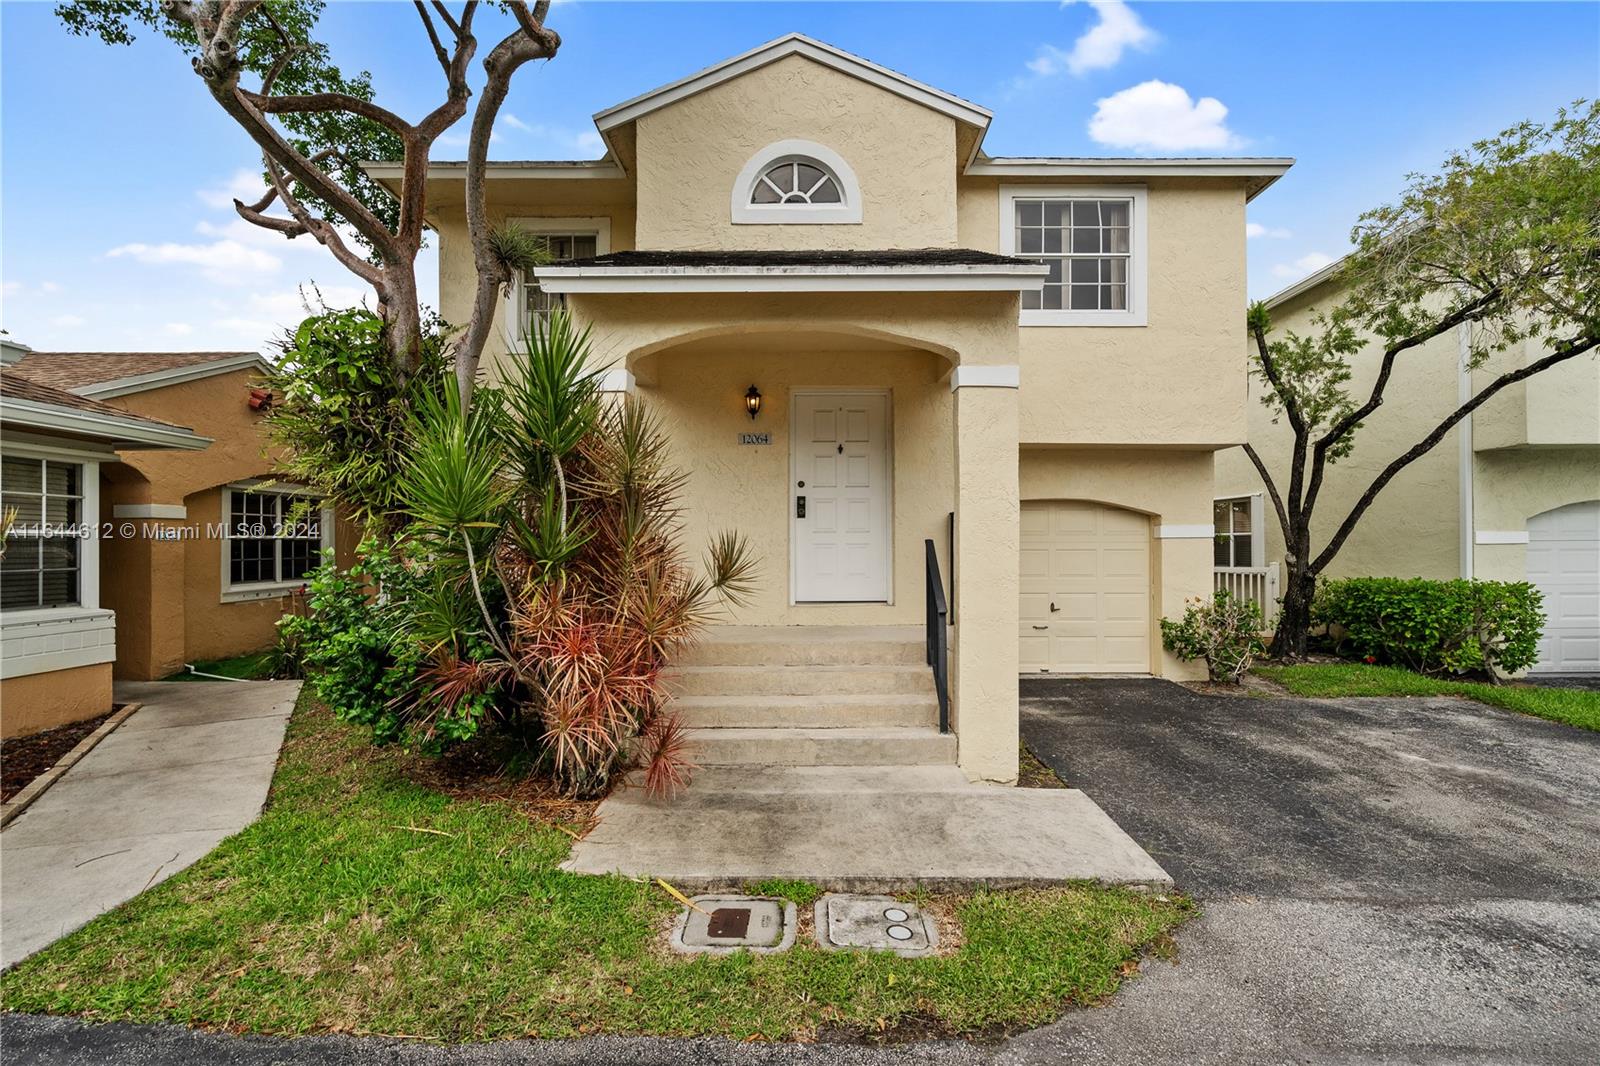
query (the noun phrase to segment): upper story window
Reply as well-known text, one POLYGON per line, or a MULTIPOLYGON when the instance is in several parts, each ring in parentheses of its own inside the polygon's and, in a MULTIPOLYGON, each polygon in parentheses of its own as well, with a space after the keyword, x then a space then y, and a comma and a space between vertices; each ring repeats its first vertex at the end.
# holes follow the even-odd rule
POLYGON ((89 535, 84 505, 84 468, 82 464, 11 455, 0 460, 0 512, 15 515, 5 536, 4 555, 0 562, 0 608, 9 611, 64 607, 81 604, 82 541, 89 535))
MULTIPOLYGON (((558 263, 610 253, 610 218, 529 218, 511 219, 512 223, 537 235, 544 244, 550 260, 558 263)), ((520 348, 524 336, 531 334, 536 324, 547 321, 552 310, 565 304, 565 296, 543 292, 536 277, 524 276, 518 279, 513 299, 508 301, 506 331, 508 342, 515 348, 520 348)))
POLYGON ((1257 542, 1253 509, 1253 497, 1241 497, 1214 500, 1214 567, 1251 567, 1257 565, 1254 561, 1257 542))
POLYGON ((1036 260, 1050 267, 1041 290, 1022 293, 1021 325, 1144 325, 1146 321, 1145 194, 1143 187, 1089 188, 1062 187, 1002 190, 1002 253, 1036 260))
POLYGON ((852 224, 861 222, 860 192, 853 171, 841 156, 819 143, 787 139, 767 146, 747 160, 732 189, 731 217, 734 224, 852 224))

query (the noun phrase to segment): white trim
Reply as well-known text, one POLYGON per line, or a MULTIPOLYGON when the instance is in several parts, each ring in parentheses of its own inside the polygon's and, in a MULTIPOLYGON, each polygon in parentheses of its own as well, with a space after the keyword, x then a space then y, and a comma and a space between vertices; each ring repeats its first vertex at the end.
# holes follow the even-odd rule
POLYGON ((785 497, 789 543, 788 590, 788 606, 801 608, 834 606, 840 603, 879 604, 892 606, 895 602, 895 530, 896 526, 894 396, 893 388, 831 388, 818 386, 791 388, 789 398, 789 458, 785 497), (881 396, 884 403, 884 452, 886 497, 884 540, 884 597, 880 599, 836 600, 797 600, 799 540, 794 498, 798 493, 798 421, 796 414, 801 396, 881 396))
POLYGON ((8 612, 0 616, 0 678, 8 679, 113 662, 116 657, 114 613, 106 608, 74 607, 8 612))
POLYGON ((965 175, 1041 179, 1088 176, 1102 179, 1122 177, 1169 177, 1254 178, 1247 188, 1246 201, 1252 200, 1289 170, 1296 161, 1291 157, 1153 159, 1077 157, 1050 158, 1030 157, 986 157, 973 160, 964 170, 965 175))
MULTIPOLYGON (((621 180, 627 176, 622 168, 609 159, 590 161, 488 161, 485 168, 485 179, 490 180, 621 180)), ((403 177, 403 165, 393 161, 360 161, 359 167, 374 181, 400 181, 403 177)), ((465 180, 466 165, 464 161, 430 162, 426 174, 426 180, 465 180)))
POLYGON ((986 109, 799 33, 791 33, 697 72, 596 113, 593 117, 597 129, 604 135, 609 130, 789 56, 800 55, 985 131, 993 115, 986 109))
POLYGON ((1102 311, 1026 309, 1020 311, 1019 324, 1024 327, 1077 326, 1142 327, 1148 324, 1148 191, 1146 186, 1132 183, 1123 185, 1085 186, 1000 186, 999 250, 1001 254, 1026 258, 1026 254, 1016 251, 1016 199, 1086 200, 1091 199, 1127 199, 1130 203, 1128 290, 1128 308, 1122 311, 1102 311))
POLYGON ((858 224, 862 222, 862 207, 859 183, 853 170, 842 156, 824 145, 802 139, 786 139, 768 145, 751 156, 739 173, 731 191, 730 207, 732 224, 858 224), (790 159, 813 161, 834 179, 839 186, 843 202, 838 204, 758 204, 751 202, 755 184, 769 168, 783 160, 790 159))
POLYGON ((113 517, 117 519, 145 519, 182 520, 187 518, 187 509, 185 505, 163 504, 114 504, 113 509, 113 517))
POLYGON ((979 264, 892 266, 807 265, 803 266, 627 267, 601 266, 575 268, 551 265, 535 268, 535 274, 546 293, 757 292, 786 291, 826 292, 987 291, 1019 291, 1038 288, 1049 269, 1045 265, 1029 264, 979 264))
POLYGON ((93 383, 69 390, 77 395, 97 399, 113 398, 189 381, 202 379, 253 366, 265 373, 271 373, 275 368, 266 360, 256 353, 245 353, 215 361, 172 368, 93 383))
POLYGON ((951 374, 951 391, 966 387, 987 387, 1016 389, 1020 387, 1020 367, 1016 365, 981 366, 977 365, 956 365, 951 374))
POLYGON ((633 393, 636 388, 636 379, 632 372, 624 368, 615 368, 605 371, 601 378, 600 385, 600 391, 604 393, 633 393))
POLYGON ((67 441, 57 436, 43 436, 35 434, 12 434, 7 424, 3 444, 5 453, 78 462, 89 461, 101 461, 114 462, 120 460, 116 451, 105 443, 97 441, 67 441))
POLYGON ((1166 524, 1156 526, 1154 535, 1158 539, 1202 539, 1211 540, 1215 534, 1214 524, 1166 524))
MULTIPOLYGON (((221 564, 221 603, 232 603, 277 598, 302 587, 307 583, 303 579, 233 584, 231 580, 231 557, 230 544, 232 539, 231 498, 235 491, 262 494, 322 496, 317 490, 300 484, 264 479, 246 479, 222 487, 219 516, 224 533, 219 539, 221 564)), ((332 507, 323 506, 319 511, 320 551, 335 547, 335 513, 332 507)), ((281 563, 281 551, 278 556, 281 563)))
POLYGON ((1268 309, 1272 309, 1289 300, 1335 279, 1351 256, 1347 254, 1300 280, 1291 284, 1266 298, 1263 302, 1268 309))
POLYGON ((142 448, 168 448, 201 451, 214 441, 181 427, 160 425, 131 417, 116 417, 94 412, 0 395, 0 419, 12 427, 19 426, 67 434, 78 434, 110 442, 119 447, 142 448))
POLYGON ((1477 530, 1475 536, 1475 543, 1479 545, 1496 545, 1527 544, 1531 541, 1529 531, 1519 531, 1477 530))

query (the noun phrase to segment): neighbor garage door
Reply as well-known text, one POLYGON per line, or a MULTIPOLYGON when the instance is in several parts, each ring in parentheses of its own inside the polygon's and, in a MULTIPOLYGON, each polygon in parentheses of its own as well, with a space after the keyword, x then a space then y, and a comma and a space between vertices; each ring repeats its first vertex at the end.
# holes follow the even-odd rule
POLYGON ((1545 512, 1528 520, 1527 578, 1541 591, 1547 620, 1535 672, 1600 672, 1600 501, 1588 501, 1545 512))
POLYGON ((1026 672, 1109 673, 1150 671, 1150 530, 1147 516, 1086 501, 1024 502, 1020 521, 1020 668, 1026 672))

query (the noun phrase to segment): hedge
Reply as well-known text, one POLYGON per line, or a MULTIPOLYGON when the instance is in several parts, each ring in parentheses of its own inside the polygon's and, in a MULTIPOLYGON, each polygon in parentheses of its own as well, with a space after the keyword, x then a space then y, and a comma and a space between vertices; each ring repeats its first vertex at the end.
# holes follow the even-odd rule
POLYGON ((1426 674, 1480 672, 1494 677, 1533 666, 1545 620, 1540 592, 1526 582, 1381 578, 1354 578, 1324 582, 1313 604, 1313 621, 1327 625, 1340 653, 1406 667, 1426 674))

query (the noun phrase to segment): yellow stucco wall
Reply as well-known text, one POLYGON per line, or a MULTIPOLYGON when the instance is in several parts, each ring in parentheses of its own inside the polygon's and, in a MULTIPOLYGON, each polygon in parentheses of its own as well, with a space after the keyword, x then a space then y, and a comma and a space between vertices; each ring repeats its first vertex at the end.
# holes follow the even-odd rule
POLYGON ((764 248, 907 248, 955 246, 956 235, 955 172, 955 122, 950 117, 803 57, 790 56, 639 118, 637 124, 637 247, 647 249, 764 248), (734 225, 731 220, 731 190, 744 164, 763 147, 788 138, 816 142, 841 155, 859 180, 863 207, 861 224, 819 225, 734 225))
MULTIPOLYGON (((1481 452, 1475 456, 1474 503, 1476 529, 1501 532, 1525 532, 1530 519, 1546 511, 1579 502, 1600 499, 1600 446, 1509 449, 1481 452)), ((1526 576, 1526 545, 1514 543, 1474 545, 1474 576, 1496 580, 1524 580, 1526 576)))
MULTIPOLYGON (((1225 446, 1245 439, 1244 308, 1246 304, 1243 185, 1168 179, 1148 182, 1148 325, 1141 327, 1032 326, 1019 328, 1022 378, 1020 434, 1024 443, 1225 446)), ((959 246, 991 251, 1000 250, 1000 181, 992 178, 961 178, 959 246)), ((1028 180, 1008 184, 1070 188, 1083 183, 1028 180)))
POLYGON ((0 737, 9 738, 26 735, 104 714, 112 708, 112 667, 110 662, 0 680, 0 737))
POLYGON ((1159 618, 1181 616, 1186 599, 1207 595, 1212 587, 1211 540, 1204 538, 1157 537, 1160 526, 1210 525, 1213 452, 1146 449, 1023 448, 1020 465, 1020 500, 1087 500, 1146 514, 1150 523, 1151 596, 1150 661, 1156 674, 1184 679, 1205 677, 1204 665, 1181 662, 1161 648, 1159 618))

